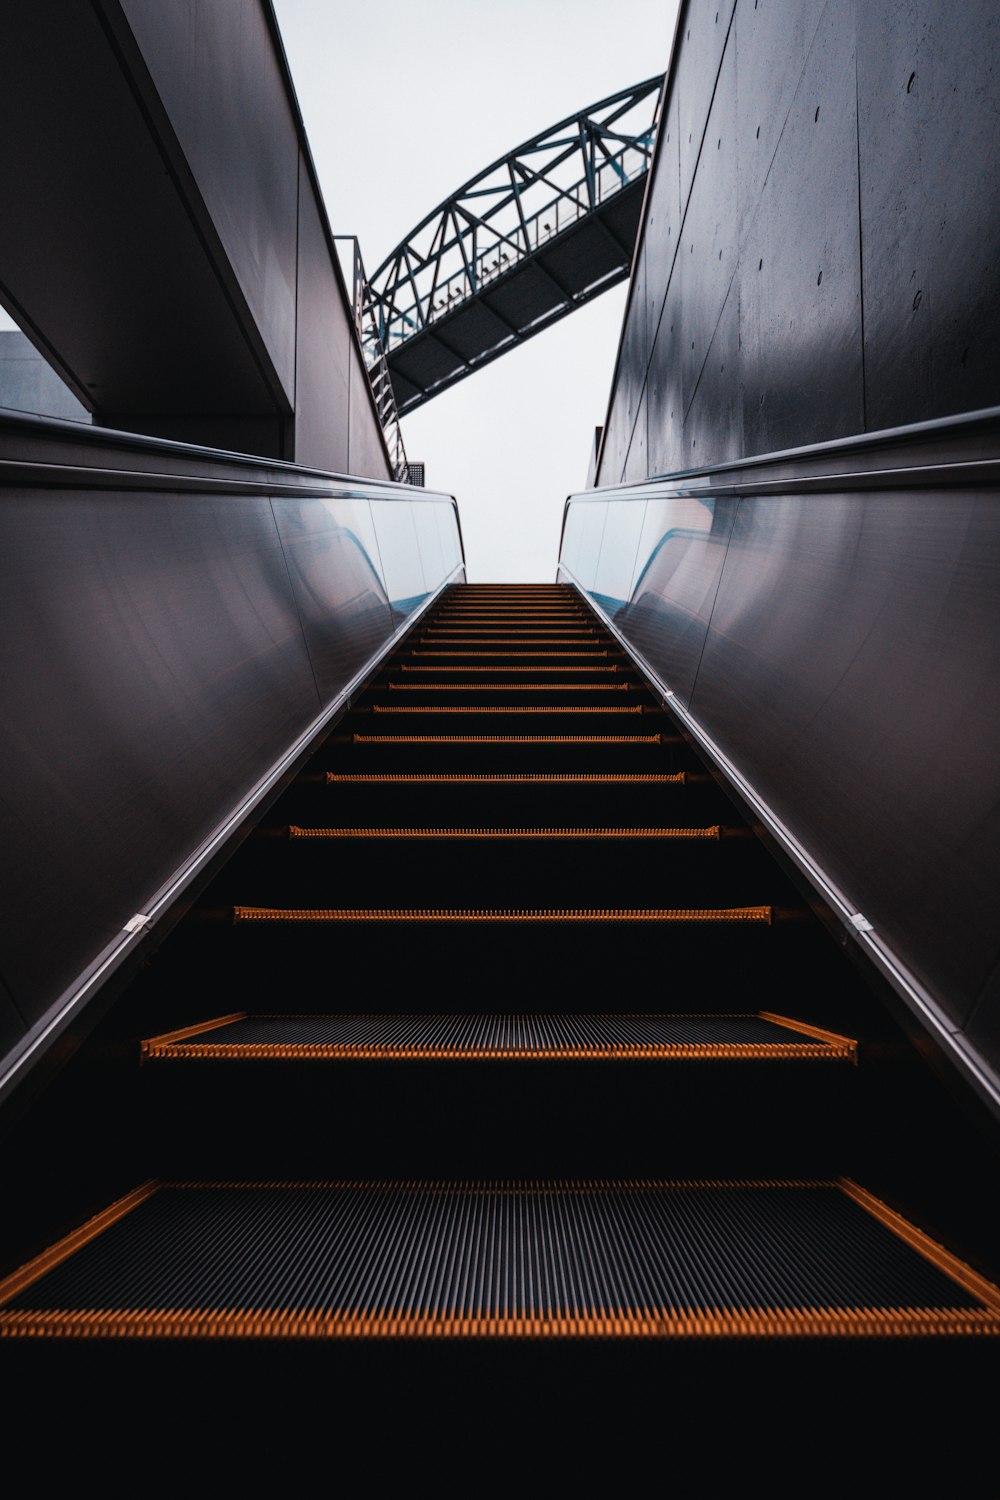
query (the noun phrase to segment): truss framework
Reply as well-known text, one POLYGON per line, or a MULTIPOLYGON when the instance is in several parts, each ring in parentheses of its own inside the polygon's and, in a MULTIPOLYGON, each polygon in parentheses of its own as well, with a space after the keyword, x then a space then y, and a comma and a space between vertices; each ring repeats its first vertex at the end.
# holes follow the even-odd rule
MULTIPOLYGON (((645 176, 652 158, 662 74, 603 99, 536 136, 492 164, 430 213, 385 260, 370 280, 375 325, 365 331, 368 342, 378 341, 390 364, 402 346, 428 332, 532 260, 541 263, 542 252, 555 240, 587 222, 599 224, 604 236, 612 234, 600 212, 604 205, 645 176)), ((585 300, 626 273, 633 245, 618 244, 614 271, 603 270, 595 283, 573 289, 559 304, 535 320, 539 324, 585 300)), ((527 334, 527 327, 512 328, 478 358, 492 357, 527 334)), ((432 394, 427 388, 415 399, 400 402, 401 411, 432 394)))

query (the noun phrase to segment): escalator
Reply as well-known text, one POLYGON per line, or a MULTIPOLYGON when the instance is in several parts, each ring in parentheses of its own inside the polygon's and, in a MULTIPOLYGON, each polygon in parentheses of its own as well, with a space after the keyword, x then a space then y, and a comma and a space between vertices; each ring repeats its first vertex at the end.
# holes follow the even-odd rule
POLYGON ((988 1210, 972 1188, 987 1149, 780 865, 587 603, 570 586, 451 586, 418 623, 136 978, 23 1125, 22 1177, 7 1183, 21 1227, 18 1261, 0 1288, 0 1336, 23 1341, 296 1341, 312 1345, 452 1341, 492 1347, 529 1341, 654 1346, 781 1343, 799 1348, 856 1340, 928 1350, 1000 1333, 988 1210), (74 1146, 65 1127, 86 1098, 88 1126, 74 1146))

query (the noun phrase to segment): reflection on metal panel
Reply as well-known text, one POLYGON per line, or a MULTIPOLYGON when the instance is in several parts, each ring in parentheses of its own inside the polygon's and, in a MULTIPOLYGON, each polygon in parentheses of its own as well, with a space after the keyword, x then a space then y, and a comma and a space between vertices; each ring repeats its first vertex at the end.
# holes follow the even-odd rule
POLYGON ((381 653, 410 613, 462 567, 457 512, 450 498, 78 427, 26 418, 0 420, 0 648, 5 705, 0 730, 0 837, 6 854, 0 874, 0 973, 11 997, 0 987, 0 1054, 14 1007, 14 1030, 30 1031, 63 1014, 87 969, 122 942, 126 921, 160 907, 234 818, 244 815, 283 759, 381 653))
POLYGON ((304 718, 319 706, 269 502, 264 496, 237 503, 226 497, 8 491, 0 508, 0 589, 7 730, 2 751, 6 858, 0 878, 3 911, 2 971, 27 1019, 34 1019, 36 997, 53 997, 76 973, 87 942, 99 934, 95 949, 110 940, 184 853, 208 834, 221 807, 262 774, 304 718))
POLYGON ((277 498, 272 503, 318 693, 323 700, 337 693, 392 634, 393 623, 379 568, 371 502, 365 498, 346 498, 326 501, 277 498))
POLYGON ((741 762, 779 816, 808 831, 808 843, 823 867, 835 873, 893 949, 904 954, 956 1023, 963 1024, 995 958, 1000 909, 996 878, 1000 848, 1000 816, 994 809, 1000 731, 1000 513, 997 493, 916 492, 745 499, 740 507, 691 707, 713 727, 722 747, 738 747, 741 762))
POLYGON ((614 618, 629 600, 639 538, 645 512, 645 503, 636 504, 625 501, 609 501, 606 508, 607 514, 595 576, 595 592, 601 596, 606 611, 614 618))
POLYGON ((408 501, 382 501, 373 512, 384 580, 395 624, 399 623, 428 594, 414 517, 408 501))
POLYGON ((607 507, 601 502, 589 504, 580 501, 569 508, 566 515, 562 544, 561 559, 578 578, 588 579, 588 586, 592 586, 599 558, 607 507))
POLYGON ((624 616, 617 621, 657 672, 686 703, 689 699, 704 646, 736 510, 736 501, 724 499, 674 497, 648 501, 638 554, 633 587, 624 616))
POLYGON ((872 942, 954 1034, 963 1032, 975 1010, 975 1040, 987 1067, 1000 1065, 1000 995, 993 981, 1000 919, 1000 812, 996 796, 996 767, 1000 762, 1000 486, 1000 416, 992 414, 887 435, 569 499, 561 566, 598 604, 692 720, 692 725, 789 836, 807 868, 873 926, 872 942), (638 532, 634 573, 624 601, 618 589, 638 532), (604 531, 599 549, 582 543, 604 531))

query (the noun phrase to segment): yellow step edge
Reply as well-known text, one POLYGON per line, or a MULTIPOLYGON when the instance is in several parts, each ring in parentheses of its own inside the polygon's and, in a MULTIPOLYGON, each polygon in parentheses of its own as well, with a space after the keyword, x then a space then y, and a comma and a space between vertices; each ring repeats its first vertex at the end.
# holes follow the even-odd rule
POLYGON ((326 771, 326 784, 390 783, 489 784, 627 784, 631 783, 684 785, 686 772, 668 773, 643 772, 623 773, 519 773, 346 773, 326 771))
POLYGON ((424 706, 384 705, 374 704, 369 711, 374 715, 428 714, 495 715, 509 715, 544 714, 548 715, 589 714, 600 716, 613 715, 640 715, 651 712, 659 712, 640 705, 631 706, 601 705, 587 707, 562 705, 550 706, 454 706, 428 705, 424 706))
POLYGON ((877 1309, 772 1309, 675 1311, 665 1308, 656 1312, 563 1311, 542 1315, 509 1316, 450 1314, 315 1312, 308 1310, 171 1310, 0 1312, 0 1338, 89 1338, 270 1339, 431 1340, 646 1339, 771 1338, 808 1339, 835 1337, 854 1338, 992 1336, 1000 1335, 1000 1315, 984 1309, 899 1308, 877 1309))
POLYGON ((291 824, 288 831, 290 839, 423 839, 434 840, 451 839, 464 840, 487 839, 532 840, 591 840, 595 839, 654 840, 659 839, 721 841, 721 825, 699 828, 531 828, 471 828, 403 827, 381 828, 354 827, 348 828, 306 828, 291 824))
POLYGON ((156 1179, 149 1179, 102 1210, 21 1267, 0 1281, 0 1306, 15 1297, 49 1271, 53 1269, 153 1195, 162 1186, 156 1179))
MULTIPOLYGON (((529 641, 546 641, 552 638, 580 640, 608 640, 607 635, 594 628, 528 627, 507 630, 501 627, 485 627, 469 629, 465 626, 440 627, 428 626, 421 636, 426 640, 440 640, 456 636, 471 636, 481 642, 491 642, 508 635, 512 637, 527 637, 529 641)), ((520 639, 514 643, 522 644, 520 639)))
POLYGON ((351 738, 353 744, 407 744, 422 743, 445 744, 488 744, 492 745, 529 744, 646 745, 659 747, 666 743, 681 743, 680 738, 656 734, 648 735, 368 735, 354 733, 351 738))
POLYGON ((606 659, 610 654, 607 650, 595 651, 522 651, 518 652, 435 650, 414 649, 411 653, 412 657, 430 658, 455 657, 482 660, 504 659, 508 660, 557 658, 562 659, 606 659))
POLYGON ((145 1059, 236 1061, 240 1060, 289 1061, 638 1061, 847 1061, 849 1055, 818 1043, 693 1043, 657 1046, 653 1045, 531 1048, 367 1046, 363 1044, 291 1043, 179 1043, 172 1046, 164 1036, 143 1044, 145 1059))
MULTIPOLYGON (((856 1061, 856 1042, 830 1033, 825 1041, 811 1039, 798 1042, 581 1043, 519 1048, 488 1045, 397 1043, 260 1042, 254 1043, 204 1040, 205 1035, 246 1017, 244 1013, 204 1022, 200 1027, 165 1033, 142 1041, 142 1059, 203 1060, 241 1060, 367 1061, 398 1060, 433 1061, 493 1060, 530 1061, 751 1061, 856 1061)), ((764 1012, 751 1013, 670 1015, 669 1019, 722 1020, 771 1019, 764 1012)), ((324 1015, 255 1015, 259 1021, 302 1021, 330 1019, 324 1015)), ((594 1017, 609 1020, 647 1020, 667 1017, 627 1013, 594 1017)), ((798 1030, 795 1022, 780 1022, 789 1029, 798 1030)), ((391 1020, 391 1014, 370 1019, 391 1020)))
POLYGON ((412 655, 486 655, 505 656, 516 654, 523 656, 625 656, 621 651, 603 649, 613 644, 595 633, 582 632, 577 636, 570 636, 558 631, 552 636, 544 636, 533 633, 522 635, 507 631, 489 635, 459 631, 452 635, 444 633, 426 634, 416 639, 412 655), (467 651, 467 647, 501 647, 506 649, 491 652, 467 651), (599 651, 576 651, 574 647, 602 647, 599 651), (555 651, 549 651, 549 647, 560 647, 555 651), (428 646, 436 649, 432 651, 423 649, 428 646), (519 648, 531 647, 528 651, 519 648))
POLYGON ((704 909, 624 908, 537 909, 385 908, 341 908, 321 909, 281 908, 235 905, 233 909, 233 924, 286 923, 392 923, 527 924, 553 923, 564 924, 587 923, 746 924, 771 925, 772 909, 770 905, 704 909))
MULTIPOLYGON (((143 1061, 150 1057, 159 1056, 161 1051, 176 1047, 191 1046, 194 1039, 241 1020, 247 1019, 249 1015, 245 1010, 210 1019, 200 1023, 161 1034, 153 1038, 143 1039, 140 1045, 140 1056, 143 1061)), ((194 1055, 198 1055, 199 1044, 195 1044, 192 1050, 194 1055)))
POLYGON ((842 1035, 780 1014, 762 1010, 758 1012, 759 1018, 790 1029, 823 1042, 832 1047, 846 1049, 846 1053, 856 1066, 858 1061, 857 1041, 842 1035))
POLYGON ((618 664, 591 666, 541 666, 531 665, 501 666, 471 666, 415 665, 405 662, 400 665, 402 672, 419 673, 470 673, 480 674, 493 673, 506 675, 516 673, 578 673, 583 674, 616 673, 620 670, 618 664))

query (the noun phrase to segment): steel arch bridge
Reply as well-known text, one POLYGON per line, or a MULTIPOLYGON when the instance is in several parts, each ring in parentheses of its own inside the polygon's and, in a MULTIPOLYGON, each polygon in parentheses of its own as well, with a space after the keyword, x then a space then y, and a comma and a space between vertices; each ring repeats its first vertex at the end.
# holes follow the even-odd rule
POLYGON ((385 355, 400 414, 414 408, 628 276, 639 223, 643 188, 653 150, 662 74, 602 100, 526 142, 488 167, 428 215, 376 270, 369 287, 373 317, 366 326, 368 364, 385 355))

